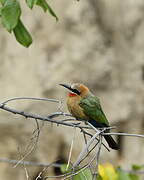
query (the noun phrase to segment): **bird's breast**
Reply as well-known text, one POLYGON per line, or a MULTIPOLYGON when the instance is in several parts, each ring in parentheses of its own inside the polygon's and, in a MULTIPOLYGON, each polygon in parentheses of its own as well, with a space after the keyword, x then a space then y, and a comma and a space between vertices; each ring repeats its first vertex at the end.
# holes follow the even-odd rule
POLYGON ((82 119, 87 119, 86 115, 84 114, 83 110, 79 105, 81 99, 82 98, 78 96, 76 97, 68 97, 67 102, 68 109, 69 111, 74 117, 82 119))

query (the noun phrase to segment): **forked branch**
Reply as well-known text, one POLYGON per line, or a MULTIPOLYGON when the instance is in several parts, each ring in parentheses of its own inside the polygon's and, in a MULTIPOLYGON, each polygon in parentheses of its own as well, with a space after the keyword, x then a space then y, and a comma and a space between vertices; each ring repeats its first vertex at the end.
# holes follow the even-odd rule
MULTIPOLYGON (((11 113, 20 115, 26 118, 31 118, 36 120, 36 123, 39 119, 41 121, 45 121, 59 125, 61 125, 74 128, 79 128, 82 133, 83 133, 85 141, 85 145, 74 164, 72 166, 72 171, 61 176, 58 176, 57 177, 62 177, 65 179, 69 177, 71 177, 79 173, 85 169, 91 166, 91 165, 95 160, 96 169, 98 166, 100 154, 100 153, 102 146, 109 150, 103 143, 102 140, 103 135, 107 135, 126 136, 144 138, 144 135, 140 134, 119 133, 109 132, 111 133, 105 133, 106 128, 107 129, 112 129, 113 127, 104 128, 98 129, 92 126, 89 122, 81 121, 74 121, 76 120, 71 114, 65 113, 61 110, 62 106, 62 102, 58 100, 55 99, 26 97, 15 97, 17 98, 12 98, 0 103, 0 109, 11 113), (38 114, 30 113, 20 110, 15 109, 10 107, 8 107, 8 103, 13 101, 17 101, 18 100, 27 100, 44 101, 48 102, 57 103, 59 112, 55 112, 46 116, 43 116, 38 114), (97 152, 92 158, 89 162, 80 168, 80 164, 86 159, 91 152, 92 151, 97 148, 97 152), (90 129, 94 131, 94 136, 90 130, 89 132, 90 129), (60 120, 55 119, 58 117, 62 117, 61 118, 60 120), (94 144, 94 143, 96 144, 91 147, 93 148, 90 148, 92 144, 94 144)), ((20 161, 4 159, 0 158, 0 161, 11 163, 21 164, 25 165, 46 166, 48 167, 53 166, 59 166, 59 164, 51 163, 52 164, 39 163, 35 163, 23 161, 24 159, 20 160, 20 161)), ((53 176, 47 176, 45 179, 50 178, 53 176)), ((72 149, 71 148, 70 152, 70 156, 71 158, 71 155, 72 149)), ((70 164, 71 163, 69 158, 68 164, 70 164)), ((72 148, 73 147, 73 141, 71 147, 72 148)), ((55 178, 56 176, 52 177, 55 178)))

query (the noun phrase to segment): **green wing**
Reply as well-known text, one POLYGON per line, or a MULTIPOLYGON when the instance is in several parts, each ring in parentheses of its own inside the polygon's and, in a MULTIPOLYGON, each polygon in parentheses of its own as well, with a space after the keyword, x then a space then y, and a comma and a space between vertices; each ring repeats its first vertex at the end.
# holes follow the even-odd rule
POLYGON ((86 97, 81 100, 79 106, 80 104, 80 106, 83 110, 84 114, 88 116, 91 119, 95 120, 100 123, 107 125, 109 125, 109 123, 101 107, 100 102, 98 98, 92 95, 90 95, 86 97))

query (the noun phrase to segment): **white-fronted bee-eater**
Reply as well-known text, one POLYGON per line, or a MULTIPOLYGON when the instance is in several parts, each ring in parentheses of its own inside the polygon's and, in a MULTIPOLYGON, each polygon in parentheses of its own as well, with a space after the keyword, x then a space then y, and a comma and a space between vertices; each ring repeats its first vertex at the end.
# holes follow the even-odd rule
MULTIPOLYGON (((99 128, 109 127, 109 123, 104 113, 100 104, 100 100, 90 92, 90 91, 85 85, 78 83, 76 83, 71 85, 63 84, 59 84, 62 86, 68 89, 69 91, 67 100, 67 104, 69 112, 77 119, 81 119, 82 120, 87 121, 93 125, 94 127, 99 128)), ((119 149, 118 145, 112 137, 113 136, 108 135, 104 135, 104 137, 108 144, 111 149, 117 150, 119 149)), ((104 131, 107 132, 109 132, 109 130, 104 131)))

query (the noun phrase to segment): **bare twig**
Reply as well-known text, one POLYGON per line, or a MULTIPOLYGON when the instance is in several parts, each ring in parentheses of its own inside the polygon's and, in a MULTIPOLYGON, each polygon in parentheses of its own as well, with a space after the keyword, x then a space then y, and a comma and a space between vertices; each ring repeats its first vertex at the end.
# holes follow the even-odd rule
POLYGON ((93 179, 95 180, 97 175, 95 172, 98 172, 98 167, 100 156, 101 147, 102 143, 102 135, 100 133, 99 138, 100 136, 99 141, 100 139, 97 153, 96 162, 96 168, 94 169, 96 169, 93 175, 93 179))
MULTIPOLYGON (((38 140, 39 135, 41 128, 39 127, 38 120, 45 122, 45 121, 49 122, 53 124, 62 125, 75 128, 79 128, 83 134, 84 136, 85 141, 85 145, 78 157, 76 161, 73 165, 72 171, 63 175, 59 176, 48 176, 44 177, 44 179, 51 178, 58 178, 62 177, 64 179, 71 178, 75 175, 83 171, 94 163, 94 160, 96 160, 96 172, 99 162, 101 147, 101 145, 105 146, 106 149, 109 150, 102 142, 102 137, 108 135, 112 135, 136 137, 144 138, 144 135, 139 134, 119 133, 112 133, 114 132, 106 133, 107 128, 108 129, 112 129, 115 127, 97 128, 95 127, 87 121, 84 120, 85 124, 86 123, 85 127, 81 122, 82 120, 78 120, 77 122, 71 122, 76 120, 75 119, 72 115, 65 113, 61 111, 62 105, 63 105, 61 101, 55 99, 26 97, 15 97, 17 98, 12 98, 0 103, 0 109, 1 109, 8 112, 20 115, 26 118, 30 118, 35 119, 37 128, 33 131, 33 136, 31 139, 31 144, 27 146, 28 151, 25 151, 23 156, 22 157, 19 161, 13 160, 3 159, 3 162, 16 163, 15 167, 19 164, 24 166, 26 174, 27 180, 29 179, 28 171, 27 170, 25 166, 28 165, 41 166, 46 167, 39 174, 37 178, 41 178, 42 173, 49 167, 51 166, 55 166, 60 167, 60 165, 54 163, 50 164, 44 163, 33 163, 25 161, 23 161, 25 157, 29 155, 36 147, 38 140), (58 108, 61 112, 55 112, 46 116, 43 116, 38 114, 34 114, 15 109, 13 108, 7 107, 7 103, 17 100, 31 100, 46 101, 51 102, 58 103, 58 108), (92 158, 87 164, 80 168, 80 163, 85 160, 90 153, 95 147, 99 148, 92 158), (95 134, 93 135, 87 131, 90 129, 94 130, 95 134), (97 140, 97 142, 94 146, 90 147, 95 140, 97 140), (87 141, 87 136, 92 137, 88 140, 87 141), (58 117, 60 117, 60 120, 57 120, 58 117)), ((70 150, 68 163, 67 167, 69 166, 72 152, 74 138, 73 137, 70 150)), ((97 172, 94 176, 94 179, 97 174, 97 172)), ((2 158, 0 158, 0 161, 2 161, 2 158)), ((85 177, 84 173, 83 174, 85 177)))
POLYGON ((42 167, 46 167, 51 165, 53 167, 60 167, 61 165, 57 163, 42 163, 36 162, 24 161, 18 162, 20 161, 18 160, 14 160, 6 158, 0 158, 0 162, 10 163, 11 164, 15 164, 19 162, 19 166, 20 165, 24 165, 23 164, 27 166, 35 166, 42 167))
MULTIPOLYGON (((85 128, 80 128, 83 133, 84 134, 89 136, 91 137, 94 136, 83 129, 85 128)), ((103 143, 102 144, 107 150, 108 151, 110 152, 109 148, 103 143)), ((97 138, 96 139, 99 143, 99 139, 97 138)))
POLYGON ((139 134, 135 134, 125 133, 116 133, 110 132, 112 133, 103 133, 103 135, 113 135, 126 136, 137 137, 144 138, 144 135, 139 134))
POLYGON ((75 163, 73 164, 73 168, 76 168, 79 164, 81 162, 81 158, 82 159, 87 155, 88 149, 95 139, 101 132, 102 131, 98 131, 87 143, 80 154, 79 155, 75 163))
POLYGON ((64 178, 62 179, 64 180, 74 176, 82 172, 87 168, 91 166, 92 162, 96 159, 97 155, 96 153, 92 158, 89 163, 85 165, 81 168, 75 172, 73 172, 69 175, 68 175, 64 178))
MULTIPOLYGON (((25 117, 26 118, 30 118, 39 120, 46 121, 57 124, 62 125, 69 126, 69 127, 88 128, 89 130, 89 127, 85 126, 78 125, 80 124, 78 123, 68 123, 58 120, 54 119, 54 120, 50 117, 51 118, 43 116, 36 114, 34 114, 22 111, 7 107, 3 104, 0 104, 0 109, 10 112, 14 114, 18 114, 25 117)), ((56 116, 58 116, 59 113, 59 116, 64 115, 65 117, 65 113, 60 112, 56 112, 56 116)))
POLYGON ((44 101, 58 103, 62 104, 63 103, 59 100, 55 99, 43 98, 29 97, 13 97, 15 98, 11 98, 1 103, 2 104, 7 104, 9 102, 19 100, 31 100, 40 101, 44 101))
POLYGON ((123 170, 122 168, 123 171, 131 174, 138 174, 139 175, 144 174, 144 170, 123 170))
POLYGON ((87 158, 88 156, 97 145, 98 145, 99 141, 89 150, 88 150, 87 154, 80 160, 79 164, 87 158))
MULTIPOLYGON (((21 154, 21 151, 20 153, 21 159, 15 164, 14 168, 16 168, 19 164, 21 161, 22 161, 36 149, 40 133, 41 129, 42 128, 44 124, 43 123, 41 127, 40 127, 38 122, 36 118, 35 120, 36 124, 36 129, 33 131, 32 136, 30 139, 30 141, 26 147, 25 150, 25 152, 23 152, 24 155, 21 154)), ((26 170, 25 164, 24 166, 25 170, 26 170)))
POLYGON ((25 165, 23 165, 24 167, 25 172, 27 180, 29 180, 29 173, 25 165))
POLYGON ((74 128, 74 132, 71 144, 69 155, 68 161, 67 165, 66 170, 67 171, 69 167, 72 154, 73 146, 75 138, 76 132, 76 128, 74 128))

